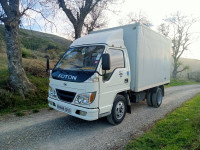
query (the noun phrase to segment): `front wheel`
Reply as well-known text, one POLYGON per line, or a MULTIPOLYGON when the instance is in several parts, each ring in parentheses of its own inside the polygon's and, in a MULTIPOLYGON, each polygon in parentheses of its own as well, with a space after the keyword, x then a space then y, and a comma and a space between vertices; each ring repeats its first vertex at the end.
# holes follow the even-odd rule
POLYGON ((107 118, 108 122, 114 125, 118 124, 122 122, 126 114, 127 110, 127 104, 126 99, 125 97, 121 95, 117 95, 114 101, 111 113, 108 117, 107 115, 107 118))

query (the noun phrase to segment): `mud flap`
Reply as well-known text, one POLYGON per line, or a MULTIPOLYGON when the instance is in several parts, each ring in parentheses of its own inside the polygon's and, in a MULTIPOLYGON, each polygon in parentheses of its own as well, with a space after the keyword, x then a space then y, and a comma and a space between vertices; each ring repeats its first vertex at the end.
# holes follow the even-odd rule
POLYGON ((131 105, 127 105, 127 113, 130 113, 131 115, 131 105))

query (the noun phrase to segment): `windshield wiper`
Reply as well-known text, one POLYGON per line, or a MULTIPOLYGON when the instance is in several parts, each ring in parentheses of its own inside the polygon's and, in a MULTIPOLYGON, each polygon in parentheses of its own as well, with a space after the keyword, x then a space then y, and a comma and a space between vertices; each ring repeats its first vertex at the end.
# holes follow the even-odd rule
POLYGON ((59 72, 66 74, 64 73, 69 74, 69 71, 59 68, 52 70, 55 71, 61 71, 59 72))
POLYGON ((82 71, 87 74, 89 73, 83 69, 81 68, 83 67, 76 65, 72 65, 78 68, 77 69, 81 70, 82 71))
POLYGON ((74 64, 72 65, 78 68, 82 68, 82 66, 74 65, 74 64))

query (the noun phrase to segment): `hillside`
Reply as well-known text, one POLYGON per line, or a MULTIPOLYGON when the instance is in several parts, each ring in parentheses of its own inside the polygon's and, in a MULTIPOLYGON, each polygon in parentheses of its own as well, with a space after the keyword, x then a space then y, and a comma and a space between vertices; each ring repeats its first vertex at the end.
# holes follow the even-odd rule
MULTIPOLYGON (((21 29, 20 30, 20 39, 21 47, 30 50, 32 50, 41 52, 46 53, 47 50, 49 50, 53 49, 60 52, 62 51, 66 51, 69 46, 71 42, 71 41, 61 37, 54 35, 40 32, 31 30, 21 29)), ((5 52, 5 42, 4 33, 4 29, 3 25, 0 25, 0 52, 5 52)))
POLYGON ((189 66, 189 69, 181 73, 179 73, 178 77, 181 78, 186 79, 190 78, 191 79, 198 79, 199 81, 200 77, 200 60, 194 59, 184 58, 180 58, 180 60, 184 66, 189 66))
POLYGON ((184 65, 188 65, 189 67, 189 71, 194 72, 200 72, 200 60, 187 58, 180 58, 180 60, 183 64, 184 65))

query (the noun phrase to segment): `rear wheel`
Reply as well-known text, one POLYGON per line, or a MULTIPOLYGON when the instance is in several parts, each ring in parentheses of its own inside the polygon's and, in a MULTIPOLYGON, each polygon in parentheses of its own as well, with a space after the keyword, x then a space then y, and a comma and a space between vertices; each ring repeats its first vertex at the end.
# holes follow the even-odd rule
POLYGON ((126 114, 127 110, 127 103, 125 97, 121 95, 117 95, 114 101, 111 113, 108 117, 107 115, 107 118, 108 122, 114 125, 118 124, 122 122, 126 114))
POLYGON ((161 88, 157 88, 156 93, 155 91, 152 95, 152 101, 153 107, 157 108, 160 107, 160 106, 162 103, 163 96, 161 88))

